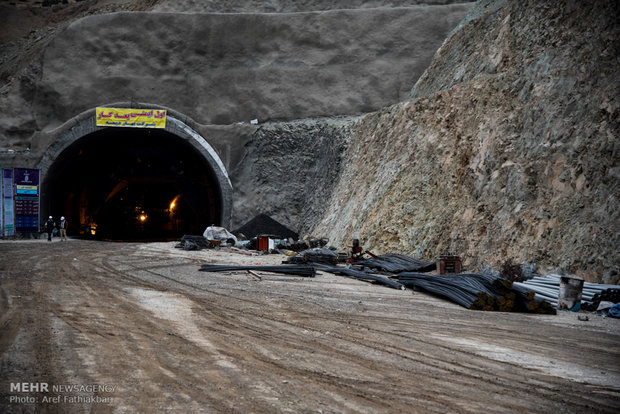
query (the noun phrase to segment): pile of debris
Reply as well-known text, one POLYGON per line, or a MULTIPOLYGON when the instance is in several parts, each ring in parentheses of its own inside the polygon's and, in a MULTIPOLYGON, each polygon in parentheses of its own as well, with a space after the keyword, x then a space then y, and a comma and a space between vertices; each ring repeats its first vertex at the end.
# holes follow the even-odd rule
POLYGON ((200 250, 206 248, 213 247, 209 241, 203 236, 195 235, 184 235, 180 240, 175 246, 177 248, 181 248, 181 249, 190 251, 193 250, 200 250))
POLYGON ((265 254, 271 253, 301 252, 309 249, 325 247, 329 240, 325 238, 313 238, 308 236, 298 239, 299 235, 265 214, 259 214, 243 226, 231 233, 226 228, 213 225, 208 226, 202 235, 184 235, 175 247, 187 250, 198 250, 206 248, 227 247, 234 247, 261 252, 265 254))
POLYGON ((259 214, 242 226, 231 233, 238 235, 242 238, 251 240, 259 235, 265 234, 266 235, 273 235, 280 239, 289 239, 296 240, 300 237, 298 234, 280 223, 274 219, 265 214, 259 214))
POLYGON ((343 262, 346 258, 346 254, 340 254, 332 249, 321 247, 314 248, 310 248, 296 252, 285 251, 285 253, 288 257, 287 263, 296 264, 320 264, 335 265, 343 262))

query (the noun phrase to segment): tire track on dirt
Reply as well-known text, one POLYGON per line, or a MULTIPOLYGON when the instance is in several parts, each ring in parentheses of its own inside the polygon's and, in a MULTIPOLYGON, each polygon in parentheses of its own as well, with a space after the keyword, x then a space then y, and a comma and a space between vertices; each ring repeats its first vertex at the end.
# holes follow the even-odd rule
MULTIPOLYGON (((232 318, 228 315, 236 313, 239 309, 221 304, 216 307, 220 312, 216 315, 212 306, 208 309, 203 306, 202 310, 209 314, 211 318, 218 317, 218 323, 224 327, 218 332, 225 337, 228 329, 234 330, 237 337, 242 336, 241 343, 255 340, 262 337, 270 343, 266 346, 274 347, 273 342, 274 336, 278 337, 281 350, 292 347, 299 347, 300 341, 295 337, 286 339, 281 336, 282 332, 275 332, 271 329, 266 332, 256 328, 256 323, 248 323, 241 325, 238 317, 232 318), (240 327, 250 333, 243 333, 239 332, 240 327)), ((290 376, 292 372, 297 372, 298 379, 305 379, 310 374, 322 377, 324 382, 338 385, 338 393, 347 390, 353 394, 361 394, 363 389, 368 387, 368 381, 361 381, 362 387, 354 387, 349 379, 343 382, 342 378, 338 381, 332 381, 333 376, 318 372, 309 372, 308 370, 282 365, 279 374, 290 376)), ((153 272, 149 272, 155 277, 167 279, 184 286, 182 293, 190 296, 195 303, 203 303, 204 298, 188 293, 186 288, 204 290, 194 285, 184 283, 153 272)), ((316 341, 310 345, 316 353, 318 346, 325 354, 332 355, 336 349, 316 341)), ((359 365, 359 355, 342 354, 342 349, 338 349, 340 359, 346 360, 351 364, 359 365)), ((260 363, 273 370, 274 362, 272 358, 265 358, 253 357, 252 364, 260 363)), ((269 320, 280 324, 284 321, 261 314, 259 318, 269 320)), ((137 278, 123 269, 122 276, 133 280, 137 278)), ((393 396, 393 389, 390 387, 383 390, 386 397, 393 396)), ((239 299, 232 296, 217 293, 215 294, 226 299, 239 299)), ((134 270, 145 271, 143 266, 134 266, 134 270)), ((244 349, 240 347, 245 359, 249 358, 244 349)), ((437 374, 437 379, 444 378, 444 372, 437 374)), ((153 284, 152 288, 159 289, 161 285, 153 284)), ((289 326, 302 327, 286 321, 289 326)), ((376 367, 370 367, 365 368, 376 372, 376 367)), ((254 304, 261 305, 260 301, 250 301, 254 304)), ((239 357, 239 354, 228 353, 233 357, 239 357)), ((372 351, 377 351, 382 347, 375 347, 372 351)), ((111 270, 118 272, 112 265, 111 270)), ((344 341, 346 337, 339 337, 344 341)), ((429 393, 428 397, 432 399, 429 393)))
MULTIPOLYGON (((438 382, 448 376, 453 377, 457 374, 466 378, 455 380, 462 385, 471 385, 472 379, 487 384, 493 381, 530 391, 532 387, 531 382, 523 381, 523 373, 517 372, 513 374, 501 373, 505 376, 498 382, 498 365, 491 360, 486 367, 455 363, 447 364, 441 359, 431 354, 418 351, 414 352, 415 358, 411 356, 411 350, 400 347, 392 347, 387 351, 385 343, 373 341, 371 344, 368 338, 357 337, 364 340, 363 346, 369 348, 371 352, 378 351, 426 365, 439 371, 435 378, 438 382)), ((242 327, 239 323, 239 319, 235 317, 232 323, 231 318, 225 315, 238 311, 238 308, 221 305, 217 309, 226 308, 226 312, 217 315, 222 325, 229 324, 228 328, 237 329, 242 328, 250 332, 245 339, 256 338, 262 336, 267 337, 275 335, 271 329, 268 334, 260 330, 254 328, 255 324, 251 320, 242 327)), ((183 294, 188 294, 187 289, 196 290, 201 290, 230 299, 248 302, 257 305, 261 305, 259 301, 243 299, 235 296, 215 292, 191 284, 187 284, 141 267, 136 266, 133 270, 146 271, 153 276, 166 279, 185 287, 181 289, 183 294)), ((537 387, 542 398, 553 400, 557 387, 551 381, 542 387, 540 382, 537 387)), ((304 330, 308 326, 291 323, 289 319, 285 320, 275 318, 262 314, 260 320, 269 319, 272 323, 283 323, 291 327, 304 330)), ((459 351, 452 347, 440 346, 436 342, 426 341, 425 345, 436 348, 441 347, 447 352, 459 352, 471 358, 476 354, 459 351)), ((286 341, 282 347, 284 349, 299 345, 298 336, 292 335, 286 341)), ((315 341, 312 345, 329 354, 333 353, 335 349, 319 342, 315 341)), ((360 345, 359 341, 352 341, 350 335, 334 335, 340 341, 360 345)), ((358 363, 359 355, 341 355, 341 358, 347 359, 352 363, 358 363)), ((194 294, 190 294, 194 302, 199 303, 204 302, 203 298, 194 294)), ((334 320, 315 315, 311 315, 312 319, 321 319, 332 322, 334 320)), ((292 367, 282 366, 282 370, 290 373, 292 367)), ((262 359, 262 363, 268 363, 273 365, 273 360, 268 359, 262 359)), ((282 341, 283 330, 277 332, 278 339, 282 341)), ((299 376, 308 375, 307 371, 299 370, 299 376)), ((297 313, 298 317, 310 317, 305 313, 297 313)), ((208 309, 211 316, 215 316, 212 307, 208 309)), ((393 334, 384 330, 381 334, 393 334)), ((377 368, 373 366, 367 366, 371 370, 377 368)), ((584 401, 582 405, 587 405, 589 401, 584 401)), ((557 402, 562 402, 561 398, 557 398, 557 402)), ((289 309, 289 314, 296 313, 289 309)), ((515 370, 518 371, 518 366, 514 365, 515 370)), ((219 333, 224 335, 224 329, 219 333)), ((208 311, 203 306, 203 311, 208 311)), ((421 342, 418 338, 417 345, 421 342)))
MULTIPOLYGON (((140 390, 147 398, 132 399, 128 389, 125 395, 118 395, 117 399, 132 401, 133 407, 147 411, 153 401, 159 399, 165 405, 175 398, 168 395, 157 395, 157 386, 166 382, 167 372, 180 372, 179 364, 168 357, 160 355, 160 351, 168 349, 175 351, 186 346, 186 339, 170 334, 174 329, 154 321, 137 303, 127 300, 122 291, 110 281, 118 282, 118 273, 110 274, 99 264, 99 258, 89 260, 80 260, 80 275, 74 274, 65 277, 67 294, 71 297, 87 297, 91 303, 77 302, 72 303, 63 297, 64 305, 56 309, 54 314, 74 329, 74 334, 84 337, 83 341, 93 345, 104 358, 113 361, 138 361, 127 379, 123 380, 127 387, 140 390), (123 315, 131 315, 131 318, 122 318, 123 315)), ((213 408, 214 412, 228 411, 231 407, 222 403, 225 399, 212 398, 192 392, 192 383, 196 383, 198 378, 192 376, 187 378, 183 392, 213 408)), ((90 368, 93 374, 103 378, 107 382, 118 381, 118 372, 123 372, 127 369, 114 362, 110 368, 99 362, 90 368)), ((134 280, 132 284, 151 289, 155 287, 152 283, 144 283, 134 280)), ((82 360, 88 360, 87 356, 81 355, 82 360)))
MULTIPOLYGON (((136 245, 98 243, 57 246, 43 244, 35 248, 36 263, 30 267, 16 263, 10 277, 17 277, 19 270, 28 275, 18 288, 30 295, 18 303, 42 310, 48 316, 35 316, 40 329, 49 333, 29 336, 49 343, 37 349, 37 360, 46 357, 51 360, 43 370, 51 381, 90 381, 119 383, 114 406, 119 411, 147 411, 153 407, 183 408, 183 411, 271 413, 275 411, 410 412, 423 407, 425 412, 525 412, 586 411, 596 406, 599 412, 616 412, 618 394, 608 387, 589 386, 585 393, 582 385, 527 368, 519 364, 496 360, 458 342, 470 338, 483 343, 496 341, 502 347, 519 342, 518 318, 458 311, 420 294, 414 302, 392 292, 347 281, 335 283, 328 277, 325 282, 266 276, 261 284, 238 272, 224 277, 206 273, 195 276, 201 259, 155 256, 143 253, 136 245), (50 254, 54 254, 55 269, 43 269, 50 254), (433 334, 453 335, 445 329, 454 329, 455 342, 433 334)), ((553 336, 536 344, 537 353, 551 354, 562 330, 553 326, 553 336)), ((9 296, 13 285, 2 283, 9 296)), ((8 301, 0 294, 0 310, 8 301)), ((538 332, 535 323, 526 332, 538 332)), ((534 342, 524 337, 523 346, 534 342)))

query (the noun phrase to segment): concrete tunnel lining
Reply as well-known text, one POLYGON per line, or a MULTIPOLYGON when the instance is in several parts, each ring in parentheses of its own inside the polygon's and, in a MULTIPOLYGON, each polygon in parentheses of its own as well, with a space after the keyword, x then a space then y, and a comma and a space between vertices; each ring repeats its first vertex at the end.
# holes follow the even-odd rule
MULTIPOLYGON (((219 224, 225 227, 230 227, 232 220, 232 185, 225 166, 215 150, 195 129, 180 119, 182 117, 167 108, 163 108, 156 105, 138 104, 118 103, 107 106, 112 107, 137 108, 150 108, 167 109, 167 120, 165 128, 151 130, 169 134, 186 142, 201 160, 214 180, 215 187, 219 194, 219 224)), ((93 108, 78 115, 50 134, 50 144, 45 151, 37 166, 41 170, 42 184, 42 196, 41 200, 42 214, 52 214, 45 211, 52 189, 48 188, 51 181, 54 168, 62 154, 81 139, 106 130, 114 130, 122 128, 108 128, 96 126, 95 119, 95 109, 93 108)), ((131 128, 131 130, 144 130, 141 128, 131 128)))

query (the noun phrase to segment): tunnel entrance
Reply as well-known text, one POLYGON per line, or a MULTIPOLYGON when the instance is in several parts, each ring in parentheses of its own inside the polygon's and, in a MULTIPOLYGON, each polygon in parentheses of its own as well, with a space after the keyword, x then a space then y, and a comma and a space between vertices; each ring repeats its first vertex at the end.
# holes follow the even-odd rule
POLYGON ((60 216, 66 216, 68 223, 68 234, 91 236, 111 240, 171 240, 186 234, 201 234, 209 224, 221 225, 222 213, 222 192, 213 168, 190 142, 165 130, 125 128, 104 128, 90 133, 76 140, 65 148, 56 158, 48 170, 43 183, 43 210, 58 220, 60 216))

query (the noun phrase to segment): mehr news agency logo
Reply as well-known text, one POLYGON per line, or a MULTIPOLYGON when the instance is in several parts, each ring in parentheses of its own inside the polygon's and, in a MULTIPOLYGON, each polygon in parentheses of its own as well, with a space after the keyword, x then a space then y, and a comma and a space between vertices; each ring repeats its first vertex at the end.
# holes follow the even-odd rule
POLYGON ((37 404, 41 403, 56 404, 109 404, 113 402, 113 397, 107 394, 113 394, 118 386, 109 384, 71 384, 55 385, 42 382, 37 383, 21 382, 15 383, 11 382, 9 389, 9 403, 18 404, 37 404), (29 394, 37 394, 36 396, 29 394))

